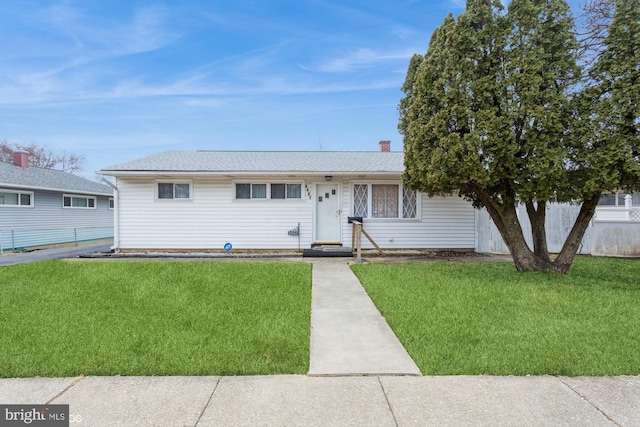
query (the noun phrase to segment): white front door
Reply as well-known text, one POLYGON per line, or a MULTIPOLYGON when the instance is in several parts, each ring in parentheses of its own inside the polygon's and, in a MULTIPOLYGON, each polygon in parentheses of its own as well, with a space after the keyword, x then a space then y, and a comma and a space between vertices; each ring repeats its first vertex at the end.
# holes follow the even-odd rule
POLYGON ((315 243, 340 243, 341 204, 340 199, 339 184, 330 183, 328 184, 316 184, 315 212, 315 243))

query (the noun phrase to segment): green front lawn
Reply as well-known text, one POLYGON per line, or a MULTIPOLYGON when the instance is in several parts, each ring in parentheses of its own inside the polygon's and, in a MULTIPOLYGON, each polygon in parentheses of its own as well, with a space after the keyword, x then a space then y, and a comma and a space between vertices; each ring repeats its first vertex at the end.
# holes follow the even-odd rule
POLYGON ((425 375, 487 374, 498 375, 640 375, 640 260, 593 258, 577 258, 568 276, 539 273, 517 273, 511 263, 417 263, 402 265, 367 264, 353 266, 354 271, 398 337, 425 375))
POLYGON ((0 377, 56 377, 86 375, 235 375, 293 373, 304 374, 308 370, 310 325, 311 265, 299 263, 173 262, 84 262, 50 261, 0 268, 0 377))

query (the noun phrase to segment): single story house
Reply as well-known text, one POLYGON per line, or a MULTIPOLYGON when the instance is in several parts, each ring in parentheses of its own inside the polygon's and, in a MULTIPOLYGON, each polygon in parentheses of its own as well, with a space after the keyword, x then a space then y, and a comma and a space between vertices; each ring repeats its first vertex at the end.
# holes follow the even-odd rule
MULTIPOLYGON (((391 152, 390 141, 381 141, 379 152, 170 151, 101 169, 98 174, 115 177, 114 249, 125 251, 148 250, 220 250, 232 248, 242 250, 265 249, 305 249, 317 244, 340 244, 351 247, 352 229, 348 217, 361 217, 366 231, 382 249, 422 248, 427 249, 474 249, 476 245, 476 211, 469 203, 458 197, 428 197, 403 187, 400 176, 404 168, 403 152, 391 152)), ((364 238, 362 247, 373 247, 364 238)))
MULTIPOLYGON (((452 249, 499 253, 509 252, 486 210, 478 210, 459 197, 430 197, 403 187, 401 177, 404 167, 404 154, 390 150, 390 141, 380 141, 380 152, 170 151, 102 169, 99 174, 115 177, 114 249, 125 251, 179 250, 192 251, 219 251, 230 248, 243 250, 264 249, 304 249, 323 244, 351 246, 352 230, 349 218, 362 218, 365 230, 382 249, 452 249)), ((618 256, 640 256, 640 194, 620 195, 604 195, 586 234, 579 252, 583 254, 618 256)), ((579 206, 565 204, 548 204, 547 235, 550 252, 559 252, 578 214, 579 206)), ((527 238, 531 245, 531 232, 524 205, 517 210, 527 238)), ((363 238, 363 248, 374 248, 370 242, 363 238)))
POLYGON ((0 252, 23 249, 32 247, 109 238, 113 237, 113 188, 62 171, 29 166, 29 157, 27 153, 19 152, 13 154, 13 162, 0 162, 0 252))

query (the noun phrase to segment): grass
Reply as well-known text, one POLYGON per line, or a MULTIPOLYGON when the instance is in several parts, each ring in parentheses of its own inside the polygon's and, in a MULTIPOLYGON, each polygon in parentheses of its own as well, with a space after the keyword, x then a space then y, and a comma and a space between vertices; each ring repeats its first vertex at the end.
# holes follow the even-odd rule
POLYGON ((303 374, 308 371, 310 325, 311 265, 299 263, 127 262, 86 262, 48 261, 0 268, 0 377, 56 377, 86 375, 237 375, 293 373, 303 374))
POLYGON ((354 271, 402 343, 425 375, 489 374, 496 375, 636 375, 640 374, 640 260, 593 258, 578 258, 567 276, 541 273, 517 273, 510 263, 419 263, 400 265, 369 264, 352 266, 354 271))

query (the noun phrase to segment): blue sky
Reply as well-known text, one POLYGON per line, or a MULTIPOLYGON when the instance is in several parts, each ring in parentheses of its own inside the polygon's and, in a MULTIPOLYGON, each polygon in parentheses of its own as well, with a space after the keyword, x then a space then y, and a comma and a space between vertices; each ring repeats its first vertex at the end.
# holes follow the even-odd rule
POLYGON ((3 0, 0 15, 0 137, 10 142, 33 143, 86 156, 84 176, 91 179, 100 168, 168 150, 378 150, 378 140, 392 140, 392 150, 402 150, 402 141, 397 129, 397 108, 410 55, 425 52, 432 32, 450 11, 457 15, 463 11, 464 0, 300 0, 168 1, 128 0, 90 1, 3 0))

